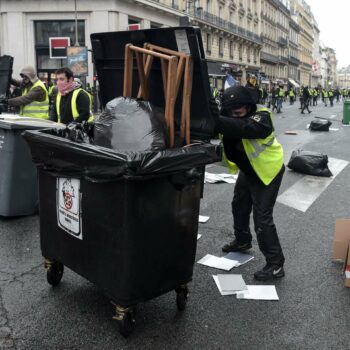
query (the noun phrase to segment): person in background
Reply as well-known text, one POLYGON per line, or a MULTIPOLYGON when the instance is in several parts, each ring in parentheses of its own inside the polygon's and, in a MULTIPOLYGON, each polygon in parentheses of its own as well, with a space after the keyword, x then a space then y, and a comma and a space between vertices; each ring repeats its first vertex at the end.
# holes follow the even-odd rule
POLYGON ((310 91, 307 85, 303 88, 302 101, 303 101, 302 106, 301 114, 305 114, 304 112, 305 108, 308 112, 309 113, 313 112, 309 110, 310 92, 310 91))
POLYGON ((19 108, 19 114, 24 117, 27 117, 43 119, 49 119, 49 101, 48 92, 45 85, 38 77, 33 67, 31 66, 26 66, 21 70, 20 75, 22 80, 11 79, 11 84, 20 88, 21 92, 21 96, 15 97, 8 99, 8 105, 15 108, 19 108))
POLYGON ((65 67, 57 70, 56 73, 57 94, 53 103, 53 107, 50 111, 50 120, 63 123, 67 125, 73 122, 82 123, 83 121, 92 122, 93 118, 91 110, 91 98, 88 92, 85 91, 77 81, 74 81, 73 73, 69 68, 65 67))

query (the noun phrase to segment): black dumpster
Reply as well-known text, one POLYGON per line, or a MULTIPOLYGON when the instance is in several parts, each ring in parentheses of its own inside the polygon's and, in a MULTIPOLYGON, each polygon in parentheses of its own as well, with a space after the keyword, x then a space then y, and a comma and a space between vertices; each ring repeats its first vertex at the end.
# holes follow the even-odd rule
MULTIPOLYGON (((185 308, 188 293, 187 285, 192 279, 196 250, 199 211, 205 165, 220 160, 216 147, 206 142, 214 133, 214 121, 207 102, 210 96, 209 83, 199 30, 187 27, 112 33, 93 34, 92 39, 95 63, 98 73, 104 105, 115 97, 121 94, 123 49, 113 51, 117 42, 122 47, 129 42, 142 46, 145 41, 177 50, 176 31, 182 30, 182 39, 187 36, 189 49, 195 61, 194 79, 198 84, 198 89, 194 89, 192 101, 192 129, 196 142, 191 146, 141 152, 120 152, 108 148, 86 143, 80 143, 61 137, 54 131, 27 131, 24 135, 32 151, 33 160, 38 167, 40 200, 40 232, 42 253, 46 260, 47 278, 50 284, 55 285, 59 283, 63 274, 64 265, 100 287, 116 306, 116 318, 120 323, 120 332, 125 336, 130 334, 135 322, 134 311, 137 304, 151 299, 173 290, 177 293, 176 303, 179 311, 185 308)), ((154 104, 163 108, 162 102, 155 97, 154 104)), ((161 85, 153 87, 162 91, 161 85)))

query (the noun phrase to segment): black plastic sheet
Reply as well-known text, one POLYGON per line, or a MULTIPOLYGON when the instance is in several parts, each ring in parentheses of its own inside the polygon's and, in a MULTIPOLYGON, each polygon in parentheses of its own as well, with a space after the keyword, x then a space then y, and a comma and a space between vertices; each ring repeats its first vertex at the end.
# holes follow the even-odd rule
POLYGON ((28 143, 32 153, 32 157, 34 162, 38 168, 56 175, 72 176, 89 180, 94 182, 109 181, 123 177, 131 177, 154 176, 181 171, 186 171, 196 167, 203 166, 220 160, 220 151, 219 147, 208 143, 196 144, 191 146, 154 151, 138 152, 119 152, 103 147, 85 143, 78 143, 56 135, 54 130, 43 130, 41 131, 26 131, 22 134, 28 143))
POLYGON ((159 108, 155 108, 150 102, 130 98, 118 97, 107 103, 105 111, 96 119, 94 131, 94 144, 100 146, 112 149, 118 152, 138 152, 162 150, 167 148, 166 124, 163 112, 159 108))
POLYGON ((305 151, 300 149, 292 152, 292 154, 288 164, 288 168, 301 173, 309 175, 324 177, 328 177, 332 176, 332 174, 328 167, 328 156, 320 153, 315 152, 305 151))
POLYGON ((329 131, 329 127, 333 124, 330 121, 326 120, 319 119, 317 120, 312 120, 310 124, 309 129, 313 131, 329 131))

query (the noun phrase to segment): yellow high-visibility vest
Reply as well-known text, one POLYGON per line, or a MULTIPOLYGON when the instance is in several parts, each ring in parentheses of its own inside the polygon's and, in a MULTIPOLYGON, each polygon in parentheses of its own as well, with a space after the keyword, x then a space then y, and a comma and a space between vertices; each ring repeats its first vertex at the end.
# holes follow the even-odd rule
MULTIPOLYGON (((88 92, 81 88, 80 88, 73 90, 73 92, 71 101, 71 105, 72 115, 74 119, 78 118, 79 114, 77 107, 77 99, 78 95, 82 90, 82 92, 87 94, 89 98, 90 102, 90 116, 87 123, 91 123, 95 120, 94 119, 92 112, 92 96, 88 92)), ((58 122, 60 122, 60 109, 61 97, 61 93, 57 93, 56 104, 56 110, 58 118, 58 122)))
MULTIPOLYGON (((252 167, 260 179, 265 185, 269 185, 280 171, 284 162, 283 148, 274 135, 273 131, 269 136, 263 139, 242 139, 243 146, 246 154, 252 167)), ((238 167, 235 163, 228 160, 224 151, 223 153, 223 160, 226 164, 230 172, 233 174, 237 173, 238 167)), ((258 112, 268 112, 272 122, 272 114, 270 110, 266 108, 261 108, 256 111, 258 112)))
POLYGON ((49 111, 49 102, 48 93, 46 88, 44 84, 41 80, 39 80, 33 84, 30 88, 26 88, 23 90, 22 95, 23 96, 27 94, 33 89, 37 87, 40 87, 45 93, 45 100, 40 102, 41 101, 35 101, 23 106, 21 106, 20 111, 20 115, 27 117, 37 118, 44 119, 48 119, 49 117, 48 115, 49 111))

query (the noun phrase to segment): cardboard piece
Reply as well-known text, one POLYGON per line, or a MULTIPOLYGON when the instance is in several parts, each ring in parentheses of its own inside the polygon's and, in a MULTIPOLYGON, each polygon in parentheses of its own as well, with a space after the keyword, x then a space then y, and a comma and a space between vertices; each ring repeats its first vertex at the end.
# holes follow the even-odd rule
POLYGON ((347 249, 347 253, 345 262, 344 266, 345 282, 345 287, 350 287, 350 242, 348 242, 347 249))
POLYGON ((347 257, 348 243, 349 245, 350 237, 350 219, 336 219, 335 230, 335 232, 333 244, 333 252, 332 259, 335 260, 340 260, 345 261, 347 257))

